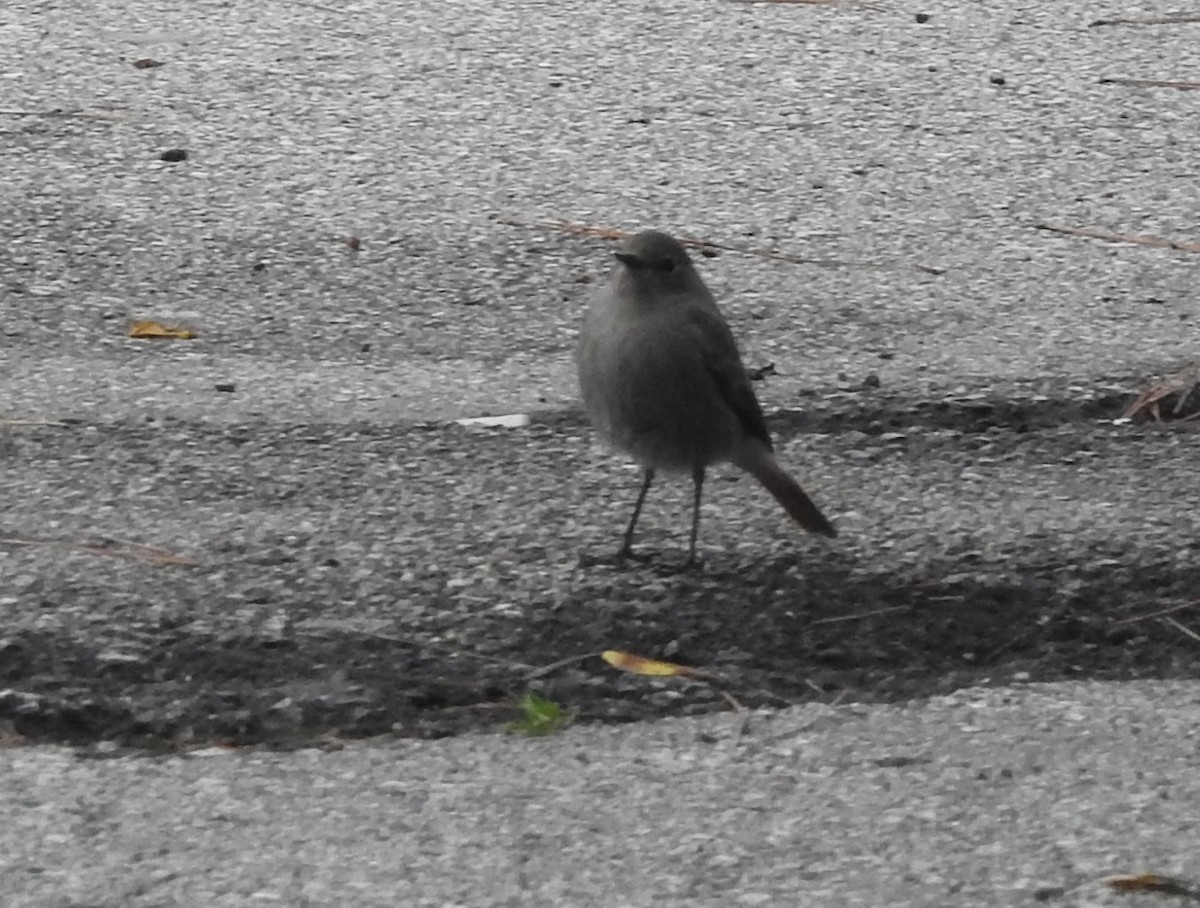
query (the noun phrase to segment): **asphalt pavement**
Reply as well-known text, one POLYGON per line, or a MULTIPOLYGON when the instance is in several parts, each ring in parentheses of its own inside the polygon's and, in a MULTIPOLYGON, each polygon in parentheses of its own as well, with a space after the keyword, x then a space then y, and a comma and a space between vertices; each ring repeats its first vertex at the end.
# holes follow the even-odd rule
MULTIPOLYGON (((0 8, 0 734, 0 906, 653 904, 1160 905, 1163 894, 1117 894, 1104 876, 1146 870, 1200 882, 1196 720, 1200 705, 1200 515, 1194 424, 1134 425, 1119 417, 1141 387, 1197 359, 1196 211, 1200 209, 1200 25, 1167 4, 609 2, 306 3, 43 4, 16 0, 0 8), (741 343, 784 459, 842 531, 836 543, 798 537, 751 484, 719 473, 704 511, 702 574, 589 567, 579 557, 615 547, 637 477, 595 442, 580 415, 571 354, 587 292, 608 271, 609 242, 561 224, 628 230, 654 227, 728 247, 696 257, 741 343), (694 664, 726 679, 746 722, 711 688, 622 676, 592 658, 539 676, 544 666, 613 647, 694 664), (576 727, 536 740, 503 734, 516 695, 530 683, 578 714, 576 727), (144 319, 192 331, 190 339, 135 340, 129 327, 144 319), (460 418, 528 413, 526 427, 460 426, 460 418)), ((648 505, 643 545, 669 564, 686 541, 687 483, 674 483, 648 505)))

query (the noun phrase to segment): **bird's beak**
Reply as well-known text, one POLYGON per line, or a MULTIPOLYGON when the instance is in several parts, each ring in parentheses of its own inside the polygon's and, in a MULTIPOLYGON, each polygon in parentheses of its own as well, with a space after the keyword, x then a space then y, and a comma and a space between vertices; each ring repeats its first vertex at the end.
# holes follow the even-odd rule
POLYGON ((626 252, 614 252, 615 258, 627 267, 633 270, 639 269, 642 265, 641 261, 636 255, 626 252))

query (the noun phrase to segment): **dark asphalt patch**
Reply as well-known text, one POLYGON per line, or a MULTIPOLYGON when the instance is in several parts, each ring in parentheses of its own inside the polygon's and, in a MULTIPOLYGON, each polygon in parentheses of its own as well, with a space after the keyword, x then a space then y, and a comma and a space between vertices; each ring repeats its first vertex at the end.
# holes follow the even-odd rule
POLYGON ((593 657, 541 675, 539 667, 612 648, 699 666, 746 707, 816 700, 905 700, 977 684, 1066 679, 1200 677, 1200 645, 1178 628, 1200 625, 1200 605, 1180 608, 1166 619, 1127 620, 1194 599, 1200 584, 1186 474, 1164 482, 1138 472, 1189 461, 1194 432, 1111 424, 1128 398, 1106 393, 1084 400, 852 401, 774 418, 780 440, 812 433, 809 473, 827 490, 839 478, 837 507, 868 512, 897 538, 816 546, 779 529, 778 516, 743 483, 718 486, 702 533, 708 569, 671 577, 660 569, 679 559, 683 526, 670 501, 656 503, 640 545, 659 556, 648 566, 582 568, 579 556, 615 546, 631 487, 617 460, 592 453, 576 414, 559 414, 521 433, 442 426, 228 426, 169 419, 6 430, 0 449, 6 476, 3 537, 66 535, 72 527, 128 525, 131 539, 181 551, 201 563, 195 568, 154 565, 46 548, 2 548, 7 581, 0 655, 0 721, 28 741, 117 744, 158 749, 213 742, 307 745, 334 737, 439 736, 505 725, 521 692, 533 687, 588 721, 628 721, 730 708, 709 684, 625 676, 593 657), (1113 516, 1112 532, 1016 532, 998 522, 1025 476, 1049 470, 1083 499, 1102 491, 1127 510, 1113 516), (955 501, 957 476, 988 468, 982 502, 919 543, 900 521, 955 501), (1179 535, 1160 520, 1137 523, 1136 500, 1179 509, 1179 535))

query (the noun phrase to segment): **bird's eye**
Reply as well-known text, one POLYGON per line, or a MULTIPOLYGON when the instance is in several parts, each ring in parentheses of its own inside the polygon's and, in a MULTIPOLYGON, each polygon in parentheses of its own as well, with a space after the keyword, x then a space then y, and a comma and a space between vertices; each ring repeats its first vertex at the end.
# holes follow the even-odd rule
POLYGON ((674 261, 670 259, 665 259, 662 264, 662 270, 667 272, 671 272, 675 270, 676 265, 674 261))

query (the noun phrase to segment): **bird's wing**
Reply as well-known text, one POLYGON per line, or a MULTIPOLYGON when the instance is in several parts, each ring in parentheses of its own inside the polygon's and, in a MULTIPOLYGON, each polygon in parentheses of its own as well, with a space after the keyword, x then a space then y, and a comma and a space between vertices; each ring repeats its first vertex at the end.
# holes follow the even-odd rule
POLYGON ((748 435, 763 442, 769 450, 773 448, 762 410, 747 376, 731 331, 719 312, 714 309, 695 309, 691 314, 699 335, 704 365, 718 393, 734 413, 748 435))

